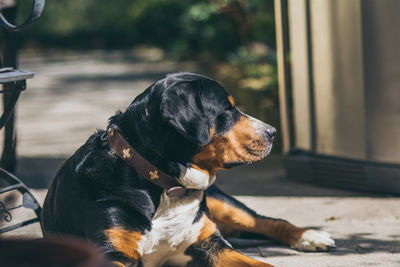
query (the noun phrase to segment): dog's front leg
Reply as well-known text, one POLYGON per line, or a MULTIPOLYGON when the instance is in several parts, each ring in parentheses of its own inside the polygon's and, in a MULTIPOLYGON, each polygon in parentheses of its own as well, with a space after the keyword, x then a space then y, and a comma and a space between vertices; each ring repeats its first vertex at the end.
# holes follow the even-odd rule
POLYGON ((229 243, 223 238, 217 229, 216 224, 204 214, 204 223, 196 242, 189 247, 185 252, 185 254, 191 257, 191 261, 186 265, 193 267, 265 267, 273 267, 272 265, 259 261, 253 259, 233 249, 229 243))
POLYGON ((290 223, 284 220, 271 218, 260 215, 247 207, 236 199, 222 192, 217 186, 213 185, 207 191, 207 204, 212 218, 217 224, 224 236, 232 236, 241 232, 241 231, 262 234, 274 240, 288 245, 293 248, 303 251, 329 251, 335 248, 335 243, 328 233, 323 231, 313 230, 297 227, 290 223))
POLYGON ((107 257, 111 260, 114 266, 119 267, 133 267, 142 266, 140 259, 140 254, 138 250, 138 243, 141 239, 141 233, 139 232, 124 229, 120 227, 114 227, 109 229, 105 230, 106 243, 109 247, 105 249, 105 253, 107 257))

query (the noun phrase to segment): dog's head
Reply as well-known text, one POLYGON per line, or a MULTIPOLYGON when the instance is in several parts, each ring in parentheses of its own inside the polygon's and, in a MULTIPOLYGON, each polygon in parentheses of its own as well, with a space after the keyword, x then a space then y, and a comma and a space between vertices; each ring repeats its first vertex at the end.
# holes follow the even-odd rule
POLYGON ((242 164, 251 163, 262 159, 270 152, 276 131, 273 127, 243 113, 235 105, 235 101, 220 84, 213 80, 203 76, 189 73, 178 73, 169 75, 155 83, 133 101, 125 113, 124 123, 126 131, 130 131, 135 146, 145 154, 152 150, 164 158, 201 171, 211 176, 218 170, 242 164))

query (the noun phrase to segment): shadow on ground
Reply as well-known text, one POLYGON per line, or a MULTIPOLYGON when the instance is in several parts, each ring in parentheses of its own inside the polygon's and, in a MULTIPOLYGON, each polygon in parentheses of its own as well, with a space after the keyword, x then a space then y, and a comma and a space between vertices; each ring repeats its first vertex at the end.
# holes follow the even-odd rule
POLYGON ((379 253, 379 252, 395 254, 396 253, 400 253, 400 242, 396 240, 382 240, 367 237, 373 234, 367 233, 356 233, 342 239, 335 239, 336 245, 336 250, 328 252, 300 252, 290 249, 283 245, 267 240, 257 240, 253 239, 251 240, 235 239, 229 240, 234 246, 249 255, 255 256, 266 257, 291 256, 299 255, 297 253, 322 253, 334 256, 336 256, 379 253))

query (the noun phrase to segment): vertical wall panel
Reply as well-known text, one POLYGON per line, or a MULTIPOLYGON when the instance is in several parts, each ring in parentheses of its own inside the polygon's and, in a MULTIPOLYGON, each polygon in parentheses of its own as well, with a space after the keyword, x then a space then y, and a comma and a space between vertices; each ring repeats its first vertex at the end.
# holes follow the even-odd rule
POLYGON ((316 149, 317 154, 380 162, 400 163, 400 17, 398 13, 400 9, 400 0, 309 0, 310 11, 311 53, 313 74, 309 76, 307 24, 307 0, 289 0, 289 25, 291 57, 293 109, 294 113, 295 144, 298 148, 311 151, 312 130, 310 111, 313 104, 315 109, 316 149), (314 96, 314 104, 310 100, 310 84, 309 77, 312 77, 314 96))
POLYGON ((295 134, 295 146, 302 149, 309 150, 311 147, 310 103, 309 96, 308 61, 307 46, 306 11, 306 4, 305 0, 289 0, 288 8, 289 16, 289 33, 290 39, 291 61, 292 85, 293 111, 295 134))
POLYGON ((312 45, 314 69, 314 82, 317 140, 317 152, 322 154, 349 157, 359 159, 366 159, 364 101, 362 47, 361 24, 361 11, 360 0, 337 0, 331 1, 311 0, 311 21, 312 45))
POLYGON ((365 79, 366 107, 367 125, 366 129, 367 135, 367 152, 369 160, 384 162, 400 163, 400 29, 400 1, 396 0, 366 0, 362 2, 363 28, 364 64, 365 79))

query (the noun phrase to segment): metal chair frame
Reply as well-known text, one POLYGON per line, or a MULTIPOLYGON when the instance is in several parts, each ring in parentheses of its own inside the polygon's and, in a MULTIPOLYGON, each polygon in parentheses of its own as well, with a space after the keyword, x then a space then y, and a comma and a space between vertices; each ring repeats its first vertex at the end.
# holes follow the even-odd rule
MULTIPOLYGON (((18 191, 22 196, 22 204, 10 207, 7 207, 0 199, 0 225, 7 222, 7 226, 0 228, 0 234, 40 221, 41 208, 39 203, 25 184, 11 173, 0 167, 0 195, 12 191, 18 191), (13 219, 11 212, 12 211, 19 208, 25 208, 33 210, 36 216, 35 218, 30 219, 10 225, 8 225, 13 219)), ((3 86, 3 90, 0 90, 0 93, 9 94, 9 97, 4 105, 4 111, 0 118, 0 130, 4 127, 10 119, 13 116, 16 104, 22 91, 26 90, 26 80, 34 77, 34 73, 27 71, 14 69, 13 67, 0 68, 0 82, 3 86)), ((22 24, 17 26, 7 21, 5 17, 0 12, 0 27, 7 31, 18 31, 26 27, 39 18, 43 10, 45 1, 43 0, 34 0, 30 16, 22 24)), ((0 60, 0 67, 4 66, 0 60)))

